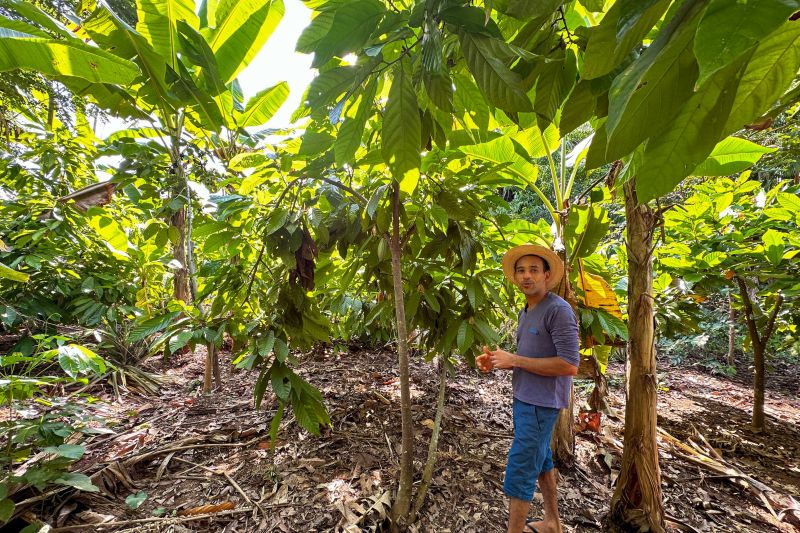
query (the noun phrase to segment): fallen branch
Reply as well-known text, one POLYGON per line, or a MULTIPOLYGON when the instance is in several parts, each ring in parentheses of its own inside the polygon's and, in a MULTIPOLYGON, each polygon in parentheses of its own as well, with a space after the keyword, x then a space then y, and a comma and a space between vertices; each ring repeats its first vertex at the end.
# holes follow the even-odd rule
MULTIPOLYGON (((187 522, 208 519, 230 515, 248 513, 254 510, 253 508, 243 508, 239 509, 229 510, 214 513, 183 517, 161 517, 131 520, 117 521, 95 524, 85 524, 61 527, 48 530, 52 533, 66 533, 76 531, 82 531, 103 529, 116 527, 152 523, 160 523, 166 526, 187 522)), ((276 504, 269 507, 276 507, 283 506, 283 504, 276 504)))

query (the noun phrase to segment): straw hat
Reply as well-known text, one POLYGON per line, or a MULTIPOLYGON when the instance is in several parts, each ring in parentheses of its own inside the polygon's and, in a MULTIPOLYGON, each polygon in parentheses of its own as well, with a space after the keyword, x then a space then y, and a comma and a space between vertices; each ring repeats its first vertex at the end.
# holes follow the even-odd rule
POLYGON ((502 267, 505 275, 512 283, 516 283, 514 277, 516 262, 522 257, 528 255, 535 255, 547 261, 550 269, 550 276, 547 283, 548 290, 555 288, 562 278, 564 271, 564 267, 563 262, 559 256, 549 248, 544 246, 529 244, 524 244, 512 248, 505 253, 502 260, 502 267))

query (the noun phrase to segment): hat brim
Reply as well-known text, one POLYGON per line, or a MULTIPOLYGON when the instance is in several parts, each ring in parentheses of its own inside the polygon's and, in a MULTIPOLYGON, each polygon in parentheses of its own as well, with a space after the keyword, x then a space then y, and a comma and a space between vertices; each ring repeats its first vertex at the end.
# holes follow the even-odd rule
POLYGON ((547 282, 547 287, 550 291, 559 284, 564 274, 564 265, 562 260, 555 252, 548 248, 540 245, 525 244, 514 247, 507 251, 503 257, 502 264, 503 272, 508 280, 515 284, 514 274, 517 261, 522 257, 528 255, 534 255, 546 260, 550 268, 550 276, 547 282))

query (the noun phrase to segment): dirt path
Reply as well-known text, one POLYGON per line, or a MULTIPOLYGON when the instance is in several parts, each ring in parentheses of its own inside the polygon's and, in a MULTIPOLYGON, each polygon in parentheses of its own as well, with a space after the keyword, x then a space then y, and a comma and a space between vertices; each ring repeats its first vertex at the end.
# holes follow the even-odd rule
MULTIPOLYGON (((380 531, 385 522, 399 451, 399 393, 393 353, 386 351, 352 349, 345 353, 316 352, 304 357, 304 376, 323 392, 333 425, 318 438, 301 433, 290 414, 282 423, 274 452, 267 437, 274 400, 265 397, 265 412, 252 409, 252 373, 225 374, 225 389, 206 399, 199 394, 203 354, 187 355, 172 361, 167 371, 174 381, 157 400, 129 396, 101 408, 99 413, 112 419, 117 436, 93 441, 78 467, 95 478, 101 493, 60 493, 31 509, 61 531, 194 531, 257 532, 380 531), (175 512, 221 503, 230 508, 212 519, 166 519, 175 512), (97 520, 123 522, 114 527, 68 528, 73 525, 97 520), (135 511, 126 506, 125 498, 143 491, 147 497, 135 511)), ((505 532, 506 502, 501 490, 505 458, 511 435, 509 374, 496 373, 487 377, 462 366, 450 383, 439 460, 429 496, 415 531, 450 532, 505 532)), ((750 393, 746 386, 690 370, 666 368, 659 376, 659 425, 685 445, 705 449, 697 428, 725 463, 777 492, 772 496, 784 504, 800 493, 800 438, 798 397, 790 391, 769 394, 767 413, 775 431, 768 435, 754 435, 748 430, 750 393)), ((692 462, 690 453, 663 442, 661 458, 666 512, 686 531, 794 531, 794 527, 773 517, 757 494, 692 462)), ((609 504, 620 459, 624 410, 621 366, 612 364, 609 371, 611 416, 605 417, 601 433, 582 432, 577 436, 577 467, 561 474, 560 497, 566 532, 598 531, 609 504)), ((431 364, 415 363, 413 370, 417 457, 424 459, 434 415, 436 376, 431 364)), ((531 511, 534 517, 542 511, 538 494, 531 511)), ((588 396, 588 385, 578 384, 579 395, 588 396)))

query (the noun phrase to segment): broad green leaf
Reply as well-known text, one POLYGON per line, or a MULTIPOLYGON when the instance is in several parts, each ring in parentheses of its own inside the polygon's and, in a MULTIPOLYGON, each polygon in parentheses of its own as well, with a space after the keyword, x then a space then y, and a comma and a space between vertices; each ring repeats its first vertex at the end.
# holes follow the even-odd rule
POLYGON ((777 195, 777 200, 780 205, 784 208, 792 213, 796 216, 800 215, 800 199, 796 194, 792 194, 783 192, 779 192, 777 195))
POLYGON ((740 81, 742 73, 742 61, 737 61, 718 71, 687 102, 676 119, 664 133, 648 141, 643 154, 643 162, 636 170, 636 188, 639 201, 646 202, 670 191, 708 157, 721 136, 723 126, 731 107, 735 93, 734 89, 740 81))
POLYGON ((457 338, 457 345, 459 349, 462 353, 468 351, 472 347, 474 336, 472 329, 466 320, 462 321, 458 329, 457 338))
POLYGON ((667 0, 662 0, 655 2, 637 2, 632 5, 627 5, 621 0, 616 0, 604 16, 600 24, 589 29, 589 37, 585 52, 581 74, 582 79, 592 79, 601 77, 609 73, 622 62, 635 46, 639 44, 664 13, 671 1, 667 0))
POLYGON ((420 155, 421 122, 416 95, 411 84, 410 76, 405 67, 405 62, 401 61, 394 69, 391 87, 389 93, 383 120, 381 148, 383 159, 391 170, 393 177, 398 181, 405 192, 413 192, 419 177, 420 155))
POLYGON ((558 110, 575 84, 577 72, 575 54, 568 50, 564 61, 557 61, 545 64, 542 68, 542 72, 537 81, 534 100, 534 110, 549 122, 553 121, 558 110))
POLYGON ((509 15, 522 20, 543 17, 550 15, 564 3, 564 0, 508 0, 505 12, 509 15))
POLYGON ((83 474, 75 473, 65 473, 53 481, 56 484, 65 485, 89 492, 96 492, 100 490, 94 485, 93 485, 89 477, 83 474))
POLYGON ((132 328, 127 341, 132 343, 143 339, 167 327, 180 313, 178 312, 172 312, 167 314, 151 318, 142 322, 133 328, 132 328))
POLYGON ((18 282, 27 282, 30 277, 29 275, 10 268, 4 264, 0 263, 0 279, 7 279, 18 282))
POLYGON ((370 198, 368 203, 366 207, 366 212, 370 218, 374 218, 376 212, 380 204, 384 197, 389 186, 385 184, 378 187, 374 192, 370 198))
POLYGON ((745 125, 764 114, 789 87, 800 69, 800 23, 791 20, 771 34, 763 38, 756 48, 739 84, 734 102, 723 133, 727 135, 738 130, 745 125))
POLYGON ((335 56, 342 57, 348 53, 355 53, 359 52, 378 25, 385 12, 384 5, 376 0, 357 0, 344 3, 336 9, 331 25, 325 36, 316 42, 314 48, 314 57, 311 68, 318 68, 326 63, 335 56))
POLYGON ((594 112, 596 103, 596 98, 591 89, 590 83, 584 80, 577 83, 565 101, 559 125, 559 131, 565 136, 589 120, 592 116, 594 112))
MULTIPOLYGON (((496 23, 493 19, 486 17, 484 10, 474 6, 456 6, 444 10, 437 15, 441 20, 453 26, 457 29, 462 29, 470 33, 475 33, 497 38, 502 40, 502 35, 496 23)), ((433 34, 433 30, 426 27, 426 33, 423 39, 427 38, 429 33, 433 34)), ((439 47, 438 53, 441 54, 441 48, 439 47)), ((423 45, 427 44, 424 40, 423 45)))
POLYGON ((785 234, 769 228, 764 234, 762 238, 765 254, 768 260, 775 266, 777 266, 781 263, 785 249, 785 234))
POLYGON ((776 148, 764 147, 748 140, 735 137, 727 137, 717 144, 706 160, 695 168, 691 175, 700 176, 728 176, 747 169, 760 159, 764 154, 774 152, 776 148))
MULTIPOLYGON (((795 0, 711 0, 698 26, 694 44, 694 52, 700 68, 699 84, 703 83, 708 77, 719 69, 731 63, 773 31, 786 22, 789 16, 800 8, 800 4, 795 0)), ((756 56, 755 61, 762 60, 756 56)))
POLYGON ((119 223, 107 215, 98 215, 89 217, 89 224, 104 241, 105 244, 118 260, 129 260, 128 249, 131 246, 126 234, 119 223))
POLYGON ((55 18, 46 13, 40 9, 32 2, 28 0, 3 0, 2 7, 9 7, 15 11, 26 20, 42 26, 42 27, 55 33, 64 38, 75 40, 79 40, 72 31, 55 18))
POLYGON ((499 165, 505 165, 502 169, 506 172, 519 177, 522 184, 530 184, 535 183, 538 173, 538 168, 533 164, 523 158, 515 151, 513 142, 507 136, 502 136, 489 142, 475 145, 463 146, 459 147, 460 151, 467 155, 499 165))
POLYGON ((6 522, 10 519, 14 512, 15 508, 15 504, 11 499, 5 498, 0 501, 0 522, 6 522))
POLYGON ((314 53, 316 47, 322 39, 324 39, 329 32, 334 20, 335 11, 325 11, 317 14, 306 27, 298 38, 296 46, 296 51, 302 53, 309 54, 314 53))
POLYGON ((137 0, 137 21, 136 29, 173 70, 178 71, 179 54, 181 50, 178 28, 178 22, 181 21, 195 29, 199 28, 199 21, 194 11, 195 7, 193 0, 137 0))
POLYGON ((174 354, 186 346, 188 342, 192 339, 193 335, 193 331, 181 331, 176 335, 170 338, 168 345, 169 353, 174 354))
POLYGON ((48 453, 55 454, 68 459, 77 460, 83 456, 85 452, 85 447, 80 445, 68 444, 63 444, 56 447, 47 447, 43 450, 48 453))
POLYGON ((607 136, 606 160, 610 161, 621 158, 631 152, 646 139, 656 133, 663 131, 674 118, 692 93, 698 70, 691 46, 702 3, 690 2, 684 5, 637 61, 615 78, 609 93, 609 112, 606 124, 607 136))
POLYGON ((285 208, 279 207, 273 210, 268 217, 267 224, 264 230, 264 236, 268 236, 284 226, 288 219, 289 213, 285 208))
POLYGON ((577 258, 585 257, 594 253, 601 240, 606 236, 610 223, 607 210, 599 206, 590 205, 573 207, 570 211, 564 233, 564 238, 569 259, 569 263, 573 265, 577 258))
POLYGON ((353 118, 346 119, 340 128, 334 144, 334 155, 337 166, 341 166, 345 164, 352 164, 357 150, 361 143, 362 136, 367 120, 372 113, 377 85, 377 80, 373 79, 367 86, 362 94, 356 114, 353 118))
POLYGON ((227 83, 236 77, 250 62, 260 50, 284 15, 284 5, 282 0, 228 0, 219 4, 216 14, 216 25, 208 40, 215 55, 222 79, 227 83))
POLYGON ((326 106, 351 87, 356 78, 358 70, 356 67, 347 66, 343 67, 338 67, 321 73, 312 80, 307 91, 306 98, 308 105, 313 109, 317 109, 326 106))
POLYGON ((166 70, 167 66, 164 58, 160 56, 144 38, 104 6, 95 10, 84 22, 83 27, 86 31, 99 46, 108 49, 113 49, 118 56, 134 60, 139 67, 145 86, 140 90, 140 94, 150 103, 158 107, 164 113, 172 114, 176 104, 166 84, 166 70))
POLYGON ((58 360, 61 367, 71 378, 76 379, 79 375, 91 373, 98 375, 102 375, 106 370, 106 366, 105 361, 94 352, 83 346, 75 344, 70 344, 59 347, 56 351, 58 355, 58 360))
POLYGON ((205 39, 196 28, 191 26, 183 21, 179 21, 177 26, 182 50, 188 60, 201 69, 202 83, 203 88, 212 96, 217 96, 228 90, 220 75, 216 59, 213 52, 205 39))
POLYGON ((4 16, 0 15, 0 38, 25 38, 38 37, 43 39, 50 40, 51 36, 46 32, 31 24, 18 20, 11 19, 4 16))
POLYGON ((249 100, 243 114, 237 121, 241 127, 259 126, 267 123, 274 115, 283 104, 289 95, 289 88, 287 82, 281 82, 258 93, 249 100))
POLYGON ((527 112, 532 110, 531 102, 523 88, 521 77, 507 66, 508 62, 517 56, 504 41, 481 35, 460 31, 459 36, 462 51, 469 69, 472 73, 478 86, 491 104, 506 111, 527 112))
POLYGON ((130 85, 139 73, 136 65, 125 59, 95 47, 73 40, 61 40, 57 41, 38 38, 10 38, 0 36, 0 71, 19 69, 32 69, 48 77, 65 76, 75 77, 98 83, 107 83, 119 85, 130 85))
POLYGON ((209 93, 197 86, 185 66, 181 63, 179 67, 179 73, 177 81, 173 84, 173 92, 185 104, 188 111, 187 115, 199 128, 213 132, 218 132, 224 124, 222 113, 216 101, 209 93))

